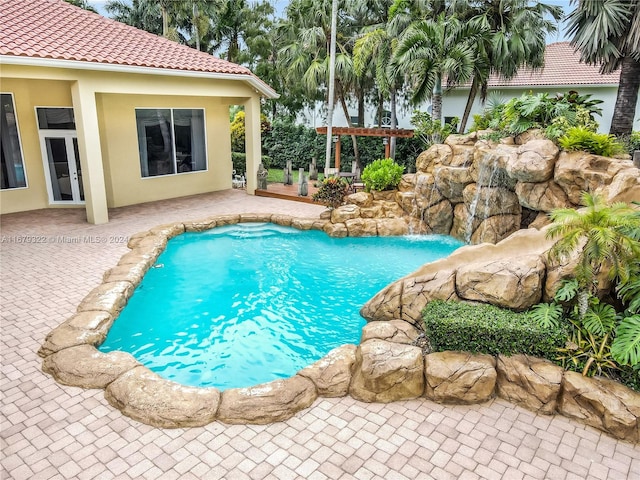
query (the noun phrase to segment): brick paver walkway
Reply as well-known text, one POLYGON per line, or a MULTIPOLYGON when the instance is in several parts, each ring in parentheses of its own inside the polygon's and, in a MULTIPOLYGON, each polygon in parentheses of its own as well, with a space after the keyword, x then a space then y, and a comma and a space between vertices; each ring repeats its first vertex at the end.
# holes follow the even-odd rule
POLYGON ((1 273, 1 389, 2 393, 1 456, 1 478, 26 479, 78 478, 116 479, 264 479, 480 479, 640 479, 640 447, 612 439, 591 428, 562 417, 538 416, 499 399, 476 406, 442 406, 422 399, 386 404, 365 404, 349 398, 317 400, 315 404, 288 421, 266 426, 230 426, 216 422, 202 428, 162 430, 132 421, 106 403, 102 391, 61 386, 41 371, 41 359, 35 354, 46 334, 73 313, 79 301, 100 282, 102 273, 116 262, 127 249, 121 238, 169 221, 201 218, 209 214, 266 211, 314 216, 322 210, 319 206, 244 195, 243 191, 230 191, 112 210, 110 224, 97 226, 85 223, 83 210, 51 210, 2 216, 1 273), (95 243, 104 236, 108 243, 95 243))

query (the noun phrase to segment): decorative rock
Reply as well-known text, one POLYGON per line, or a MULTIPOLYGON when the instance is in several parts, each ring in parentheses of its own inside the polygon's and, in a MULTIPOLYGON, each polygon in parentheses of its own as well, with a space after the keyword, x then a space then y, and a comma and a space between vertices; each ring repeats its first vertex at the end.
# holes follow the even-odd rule
POLYGON ((62 350, 74 346, 87 344, 92 345, 98 345, 103 342, 113 322, 113 317, 109 313, 102 311, 89 311, 76 314, 50 332, 46 337, 37 354, 43 358, 62 350))
POLYGON ((231 389, 223 391, 217 418, 223 422, 230 424, 266 424, 287 419, 291 417, 297 412, 310 406, 317 397, 316 389, 313 381, 298 375, 289 378, 270 382, 247 388, 231 389))
POLYGON ((335 223, 327 222, 324 227, 323 231, 330 236, 336 238, 342 238, 347 236, 348 232, 345 223, 335 223))
POLYGON ((468 134, 452 134, 447 137, 444 142, 446 145, 453 146, 465 145, 466 146, 473 146, 477 140, 477 132, 472 132, 468 134))
POLYGON ((426 383, 425 396, 432 401, 453 404, 472 404, 485 402, 493 397, 497 374, 495 368, 495 357, 488 355, 474 355, 462 352, 438 352, 427 355, 425 359, 425 373, 426 383))
POLYGON ((620 201, 629 202, 640 199, 640 169, 629 167, 618 172, 612 180, 609 186, 604 189, 603 194, 608 203, 614 203, 620 201))
POLYGON ((437 189, 435 185, 435 177, 431 174, 416 174, 416 184, 415 191, 417 199, 420 199, 420 205, 422 209, 432 205, 443 201, 445 198, 437 189))
POLYGON ((406 192, 415 190, 415 174, 411 173, 412 174, 403 174, 401 181, 398 187, 399 192, 406 192))
POLYGON ((512 187, 516 182, 510 178, 506 170, 506 166, 517 158, 518 147, 499 144, 493 148, 483 149, 476 149, 474 164, 470 171, 473 180, 481 186, 496 187, 494 186, 507 187, 512 187))
POLYGON ((226 215, 219 215, 213 218, 216 220, 216 226, 231 225, 236 224, 240 222, 240 215, 238 214, 230 214, 226 215))
POLYGON ((183 223, 171 223, 157 226, 150 229, 149 231, 151 234, 160 235, 170 239, 185 232, 185 227, 183 223))
POLYGON ((373 200, 393 201, 397 192, 397 190, 376 191, 374 190, 371 192, 373 196, 373 200))
POLYGON ((220 400, 220 392, 214 388, 198 388, 181 385, 162 378, 145 367, 139 366, 122 375, 106 387, 105 394, 106 400, 113 406, 121 410, 123 414, 143 423, 162 428, 176 428, 202 426, 215 420, 220 400))
POLYGON ((350 204, 356 205, 360 207, 370 207, 373 203, 373 195, 369 193, 365 192, 359 192, 352 194, 345 197, 345 203, 350 204))
POLYGON ((128 282, 114 282, 112 283, 104 283, 93 289, 83 300, 77 308, 77 312, 96 311, 105 311, 116 317, 119 312, 125 305, 133 292, 134 288, 132 284, 128 282))
POLYGON ((117 351, 106 353, 99 352, 96 348, 90 345, 80 345, 71 347, 48 356, 44 359, 42 368, 44 372, 50 374, 61 384, 86 388, 104 388, 126 372, 140 365, 138 361, 128 353, 117 351))
POLYGON ((240 215, 239 222, 245 223, 250 222, 267 223, 271 222, 272 214, 268 213, 244 213, 240 215))
POLYGON ((447 234, 450 232, 453 220, 453 208, 451 204, 447 199, 422 211, 422 219, 429 228, 431 232, 438 234, 447 234))
POLYGON ((398 204, 397 202, 393 201, 380 200, 373 203, 380 205, 382 210, 384 218, 403 218, 405 212, 403 210, 398 204))
POLYGON ((353 376, 349 391, 351 396, 358 400, 369 402, 379 402, 386 403, 394 401, 419 397, 424 392, 423 359, 421 348, 374 339, 361 344, 357 350, 353 376))
POLYGON ((559 149, 554 142, 548 139, 537 139, 532 140, 521 146, 518 150, 518 155, 509 162, 506 166, 506 170, 509 176, 514 179, 521 182, 544 182, 549 180, 553 177, 555 162, 559 149))
POLYGON ((375 219, 371 219, 355 218, 356 219, 347 220, 345 223, 349 236, 353 236, 357 237, 364 236, 373 236, 377 235, 377 222, 375 219))
POLYGON ((351 378, 351 370, 355 360, 356 346, 348 344, 336 348, 332 350, 323 358, 311 365, 299 371, 297 374, 314 382, 319 397, 342 397, 347 395, 351 378))
POLYGON ((374 220, 376 221, 377 233, 378 236, 397 236, 406 235, 408 232, 408 226, 406 222, 401 218, 386 218, 380 219, 381 218, 374 220))
POLYGON ((425 173, 432 173, 435 166, 443 164, 448 164, 452 155, 452 151, 450 146, 442 144, 433 144, 430 148, 419 155, 416 160, 416 168, 418 172, 425 173))
POLYGON ((380 202, 375 202, 372 206, 368 207, 360 207, 360 217, 363 218, 372 218, 370 219, 380 218, 384 216, 382 205, 381 206, 380 202))
POLYGON ((474 216, 470 223, 469 216, 469 211, 467 205, 463 203, 460 203, 455 206, 453 224, 450 233, 451 236, 464 241, 469 241, 472 233, 475 231, 482 221, 483 220, 474 216))
POLYGON ((300 230, 310 230, 312 229, 323 230, 324 226, 328 222, 325 220, 320 220, 312 218, 293 218, 292 221, 291 226, 300 230))
POLYGON ((158 255, 165 249, 168 241, 166 236, 150 234, 140 239, 137 243, 135 248, 141 250, 158 255))
POLYGON ((471 175, 470 168, 460 167, 443 166, 435 168, 435 182, 439 192, 453 203, 459 203, 463 201, 463 191, 467 185, 473 182, 471 175))
POLYGON ((474 157, 475 147, 472 145, 451 145, 453 155, 448 165, 455 167, 469 167, 473 163, 474 157))
POLYGON ((536 140, 543 140, 547 139, 544 131, 540 129, 530 129, 520 134, 515 136, 514 140, 517 145, 523 145, 531 141, 536 140))
POLYGON ((400 318, 404 321, 413 325, 418 329, 423 330, 422 311, 428 302, 432 300, 459 300, 455 287, 455 271, 452 269, 443 269, 436 272, 405 279, 402 283, 401 308, 395 314, 395 318, 400 318))
POLYGON ((332 210, 331 217, 331 221, 334 223, 343 223, 348 220, 360 217, 360 207, 355 204, 349 204, 338 207, 332 210))
POLYGON ((185 232, 200 232, 210 230, 218 225, 217 217, 210 218, 201 220, 186 222, 184 224, 185 232))
POLYGON ((531 224, 529 224, 528 228, 534 228, 539 230, 540 229, 550 224, 552 222, 551 221, 548 215, 544 213, 539 213, 531 224))
POLYGON ((570 208, 572 205, 563 189, 552 180, 547 182, 537 183, 532 183, 518 182, 515 187, 515 192, 521 205, 527 208, 538 211, 549 212, 556 208, 570 208))
POLYGON ((403 282, 398 281, 389 285, 380 291, 363 306, 360 311, 360 315, 369 321, 385 321, 400 317, 403 286, 403 282))
POLYGON ((521 207, 517 196, 510 189, 499 187, 482 187, 478 188, 477 184, 470 184, 464 190, 463 195, 465 204, 475 206, 474 212, 474 216, 478 218, 486 218, 498 215, 506 214, 519 215, 521 212, 521 207))
POLYGON ((108 283, 125 281, 131 283, 134 287, 138 285, 148 270, 149 266, 147 262, 125 265, 119 265, 108 270, 103 277, 103 282, 108 283))
POLYGON ((411 215, 416 209, 416 193, 413 191, 406 192, 400 191, 396 195, 396 201, 400 206, 405 213, 411 215))
POLYGON ((545 265, 540 255, 525 255, 514 258, 506 258, 502 260, 482 261, 461 266, 457 271, 456 284, 458 294, 462 299, 478 301, 516 310, 524 310, 539 302, 541 298, 543 281, 545 270, 545 265))
POLYGON ((515 355, 510 357, 499 355, 497 359, 497 395, 515 404, 541 414, 555 414, 563 373, 563 368, 546 360, 525 355, 515 355))
POLYGON ((290 215, 274 214, 271 217, 271 222, 282 226, 291 226, 292 221, 293 219, 290 215))
POLYGON ((587 378, 576 372, 566 371, 564 375, 562 392, 559 399, 558 410, 563 415, 580 420, 587 424, 610 434, 616 438, 633 442, 640 442, 640 394, 616 382, 601 378, 587 378))
POLYGON ((486 243, 497 243, 510 235, 519 229, 521 221, 521 215, 510 215, 504 214, 490 217, 481 221, 471 236, 470 240, 472 244, 486 243))
POLYGON ((420 332, 416 327, 409 323, 402 320, 391 320, 389 321, 380 321, 370 322, 363 327, 360 343, 363 344, 369 340, 377 339, 400 344, 411 345, 418 337, 420 332))

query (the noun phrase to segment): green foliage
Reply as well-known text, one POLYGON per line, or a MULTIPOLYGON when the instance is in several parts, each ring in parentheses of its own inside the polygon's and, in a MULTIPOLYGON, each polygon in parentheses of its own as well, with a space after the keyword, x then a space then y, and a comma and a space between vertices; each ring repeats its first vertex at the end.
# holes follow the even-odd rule
POLYGON ((422 142, 422 146, 425 151, 432 145, 436 143, 440 143, 446 139, 451 134, 456 132, 459 121, 458 117, 454 117, 453 122, 442 125, 440 121, 432 119, 431 115, 426 112, 422 112, 418 110, 414 110, 413 114, 410 121, 414 128, 414 136, 422 142))
POLYGON ((338 207, 344 203, 344 198, 346 195, 348 190, 348 186, 345 180, 339 177, 334 176, 323 179, 317 192, 312 197, 313 201, 326 205, 330 210, 338 207))
MULTIPOLYGON (((233 121, 231 123, 231 140, 232 152, 245 152, 245 133, 246 129, 245 124, 245 112, 242 110, 238 110, 235 114, 233 121)), ((271 130, 271 126, 265 115, 261 113, 261 135, 264 136, 271 130)))
POLYGON ((288 120, 274 122, 271 129, 263 138, 263 150, 272 160, 271 167, 284 169, 287 161, 291 160, 293 169, 305 168, 307 171, 314 156, 319 170, 323 170, 325 154, 325 143, 326 137, 318 135, 314 129, 301 125, 297 125, 288 120))
POLYGON ((428 303, 422 312, 425 325, 425 330, 434 351, 456 350, 496 355, 501 354, 508 355, 520 353, 551 359, 555 357, 558 348, 563 345, 566 337, 566 331, 559 327, 542 327, 526 313, 519 313, 489 305, 475 305, 458 302, 436 300, 428 303))
MULTIPOLYGON (((233 169, 240 174, 246 172, 246 154, 238 152, 232 152, 231 156, 232 158, 233 169)), ((263 164, 266 169, 269 169, 271 160, 268 156, 262 155, 261 159, 263 164)))
POLYGON ((389 158, 376 160, 363 169, 361 178, 365 185, 365 189, 368 191, 374 190, 379 191, 392 190, 397 187, 401 180, 403 171, 403 167, 399 165, 389 158))
POLYGON ((604 134, 600 134, 589 130, 584 127, 572 127, 567 130, 565 135, 558 139, 559 144, 563 149, 571 151, 584 151, 598 155, 610 157, 622 152, 624 148, 623 145, 618 142, 613 135, 604 134))
POLYGON ((623 318, 616 329, 615 334, 615 338, 612 343, 611 348, 612 355, 620 365, 626 365, 633 366, 640 365, 640 314, 636 314, 631 316, 623 318))
POLYGON ((629 155, 633 155, 633 151, 640 150, 640 131, 635 131, 628 135, 625 135, 618 137, 618 141, 623 145, 624 149, 629 155))
POLYGON ((562 302, 568 302, 575 298, 579 290, 579 285, 577 279, 569 279, 564 281, 555 293, 554 300, 562 302))
POLYGON ((541 303, 533 306, 528 312, 531 318, 544 328, 557 328, 560 326, 563 314, 562 306, 553 302, 551 303, 541 303))

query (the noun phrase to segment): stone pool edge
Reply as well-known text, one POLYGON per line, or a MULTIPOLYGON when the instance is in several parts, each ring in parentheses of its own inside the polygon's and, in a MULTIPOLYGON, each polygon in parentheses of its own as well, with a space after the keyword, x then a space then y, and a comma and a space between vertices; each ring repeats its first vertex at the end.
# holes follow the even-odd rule
POLYGON ((250 214, 216 215, 202 220, 161 225, 132 236, 128 244, 130 251, 122 256, 117 265, 104 274, 102 284, 91 291, 81 302, 76 313, 48 334, 37 354, 44 358, 42 369, 64 385, 104 389, 107 401, 124 414, 140 422, 163 428, 202 426, 217 420, 230 424, 266 424, 285 420, 311 405, 319 397, 339 397, 348 395, 366 402, 388 402, 423 397, 439 403, 462 404, 482 403, 498 396, 540 414, 560 414, 583 422, 622 440, 640 443, 640 394, 610 380, 584 377, 574 372, 566 372, 546 360, 520 355, 510 357, 468 354, 461 352, 441 352, 424 355, 421 348, 413 346, 420 331, 404 320, 374 321, 364 326, 360 345, 343 345, 291 377, 250 387, 224 390, 184 386, 161 377, 142 365, 130 354, 118 351, 103 353, 95 348, 103 342, 112 324, 145 274, 165 248, 168 240, 184 232, 204 231, 219 226, 251 222, 268 222, 305 230, 324 230, 330 219, 303 218, 277 214, 250 214))

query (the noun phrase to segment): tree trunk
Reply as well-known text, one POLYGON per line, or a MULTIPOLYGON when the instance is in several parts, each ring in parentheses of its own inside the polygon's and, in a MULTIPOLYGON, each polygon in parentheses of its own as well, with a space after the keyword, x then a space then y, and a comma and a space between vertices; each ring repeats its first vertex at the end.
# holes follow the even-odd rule
POLYGON ((162 33, 163 37, 167 38, 168 36, 168 12, 166 6, 167 5, 162 4, 161 6, 162 22, 162 29, 163 29, 162 33))
MULTIPOLYGON (((391 129, 397 129, 397 107, 396 90, 393 86, 390 90, 390 98, 391 120, 391 129)), ((395 156, 397 139, 396 137, 390 137, 390 158, 395 160, 395 156)))
MULTIPOLYGON (((338 94, 343 110, 345 116, 347 121, 348 127, 353 127, 350 117, 344 93, 342 87, 338 82, 338 94)), ((360 162, 358 145, 356 135, 351 135, 352 142, 354 153, 356 168, 360 169, 360 162)))
POLYGON ((467 122, 470 115, 471 110, 476 97, 478 89, 478 85, 477 78, 474 76, 472 83, 463 115, 460 124, 459 128, 458 133, 463 134, 465 131, 467 122))
POLYGON ((434 142, 439 144, 442 139, 440 137, 440 131, 439 131, 442 126, 442 84, 441 77, 437 76, 432 97, 432 119, 438 127, 438 131, 434 134, 434 142))
POLYGON ((640 62, 636 61, 630 56, 623 57, 618 92, 610 129, 610 133, 614 135, 628 135, 632 133, 636 107, 640 85, 640 62))
POLYGON ((360 127, 364 127, 365 105, 365 97, 363 88, 359 88, 357 92, 358 102, 358 126, 360 127))
POLYGON ((196 50, 200 51, 200 34, 198 26, 198 11, 197 6, 194 2, 192 10, 192 23, 194 31, 195 40, 195 44, 196 50))

